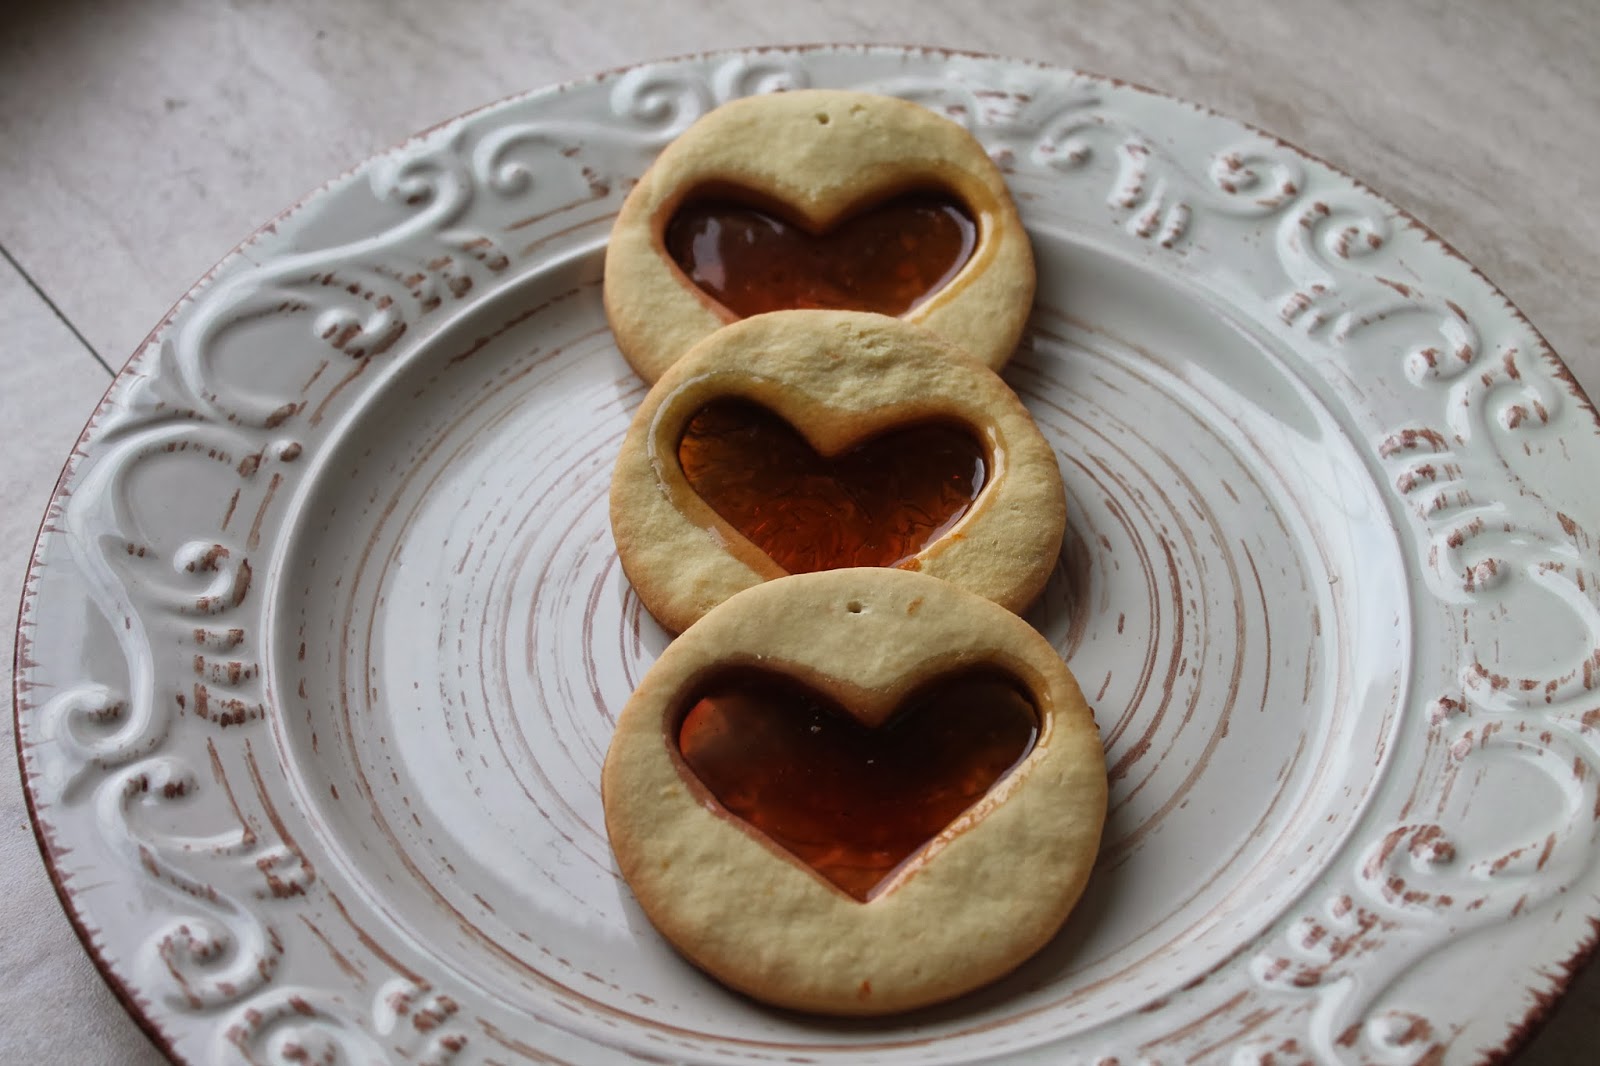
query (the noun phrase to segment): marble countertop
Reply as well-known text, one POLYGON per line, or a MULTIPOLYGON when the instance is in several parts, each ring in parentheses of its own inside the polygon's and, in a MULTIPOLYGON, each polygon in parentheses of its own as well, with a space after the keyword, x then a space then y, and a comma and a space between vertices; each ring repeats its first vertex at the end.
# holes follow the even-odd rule
MULTIPOLYGON (((1581 0, 1376 2, 1123 0, 976 6, 940 0, 908 5, 869 0, 782 6, 726 3, 505 4, 482 0, 450 5, 380 0, 130 4, 86 1, 7 6, 0 16, 0 408, 6 461, 0 465, 0 631, 11 632, 29 548, 62 463, 113 374, 180 295, 245 235, 323 181, 414 132, 489 100, 583 74, 662 56, 749 45, 836 41, 928 44, 1009 55, 1121 77, 1200 102, 1254 124, 1338 165, 1421 218, 1503 289, 1543 333, 1591 396, 1600 396, 1600 216, 1590 210, 1600 156, 1600 8, 1581 0)), ((145 1064, 164 1060, 103 983, 62 913, 40 860, 15 772, 0 779, 0 1018, 0 1061, 145 1064)), ((1600 1016, 1600 969, 1579 978, 1516 1062, 1539 1066, 1589 1062, 1600 1016)), ((0 687, 11 689, 7 655, 0 687)))

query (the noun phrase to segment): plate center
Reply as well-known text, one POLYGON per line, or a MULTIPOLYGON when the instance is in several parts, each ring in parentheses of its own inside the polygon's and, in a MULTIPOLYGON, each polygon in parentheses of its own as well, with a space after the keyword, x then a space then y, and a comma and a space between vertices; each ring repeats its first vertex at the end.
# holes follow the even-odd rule
MULTIPOLYGON (((667 638, 642 611, 615 562, 606 499, 619 441, 645 390, 614 350, 599 301, 597 250, 555 265, 477 306, 426 344, 349 419, 303 503, 279 570, 274 686, 283 695, 285 754, 339 874, 408 942, 490 997, 536 1013, 557 1002, 602 1028, 617 1016, 707 1041, 846 1039, 727 994, 684 963, 648 927, 616 873, 605 837, 597 781, 615 716, 667 638)), ((1355 586, 1405 587, 1398 550, 1372 479, 1343 431, 1266 342, 1193 293, 1112 255, 1039 232, 1041 296, 1028 345, 1006 373, 1056 447, 1070 498, 1070 532, 1055 577, 1031 617, 1074 667, 1106 738, 1113 799, 1104 854, 1088 894, 1061 936, 1017 975, 928 1019, 882 1023, 951 1032, 1050 1011, 1052 1034, 1099 1025, 1205 973, 1280 914, 1344 841, 1374 784, 1404 678, 1406 620, 1355 586)))

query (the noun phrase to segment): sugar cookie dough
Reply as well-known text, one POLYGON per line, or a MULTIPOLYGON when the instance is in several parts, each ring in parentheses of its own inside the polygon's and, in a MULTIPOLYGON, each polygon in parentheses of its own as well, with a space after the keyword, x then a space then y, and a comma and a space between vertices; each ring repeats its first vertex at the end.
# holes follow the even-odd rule
POLYGON ((1000 368, 1013 352, 1029 313, 1036 283, 1032 251, 1002 174, 965 128, 918 105, 894 98, 844 90, 805 90, 743 98, 719 107, 694 124, 663 151, 626 198, 612 233, 605 260, 604 299, 607 315, 621 351, 645 380, 652 382, 696 343, 737 316, 693 284, 665 252, 664 233, 679 208, 712 197, 770 207, 812 231, 822 232, 874 205, 906 192, 941 192, 961 202, 978 228, 971 257, 949 282, 902 317, 942 335, 992 368, 1000 368))
POLYGON ((652 923, 685 957, 732 987, 771 1004, 814 1012, 867 1015, 907 1010, 960 995, 1010 971, 1054 936, 1083 891, 1096 857, 1106 809, 1107 781, 1101 738, 1077 683, 1048 642, 1018 617, 979 597, 919 574, 876 567, 797 576, 752 588, 732 598, 672 643, 649 671, 621 715, 602 772, 606 826, 619 867, 652 923), (678 747, 678 728, 703 689, 727 671, 754 667, 824 694, 866 725, 879 726, 917 687, 976 668, 1001 672, 1028 694, 1037 715, 1037 735, 1023 760, 893 873, 865 903, 853 897, 717 803, 686 765, 678 747))
POLYGON ((958 522, 899 566, 944 579, 1017 612, 1027 607, 1042 589, 1057 560, 1065 525, 1065 495, 1055 453, 1014 393, 992 371, 927 331, 890 317, 853 312, 787 311, 742 320, 714 333, 673 366, 649 392, 628 430, 614 471, 610 500, 612 529, 623 569, 650 613, 667 628, 680 632, 719 603, 746 587, 787 574, 770 556, 725 520, 688 484, 678 450, 691 421, 709 405, 730 399, 752 402, 782 418, 823 455, 834 455, 902 427, 935 424, 960 426, 981 445, 987 459, 986 483, 958 522))

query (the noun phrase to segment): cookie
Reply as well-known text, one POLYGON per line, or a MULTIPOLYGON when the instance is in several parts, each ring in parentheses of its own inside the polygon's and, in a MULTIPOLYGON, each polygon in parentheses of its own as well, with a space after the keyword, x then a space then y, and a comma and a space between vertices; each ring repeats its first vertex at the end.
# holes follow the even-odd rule
POLYGON ((1036 284, 1031 248, 1001 173, 978 142, 960 125, 904 100, 841 90, 806 90, 745 98, 723 105, 694 124, 662 152, 627 197, 614 227, 605 260, 604 303, 619 348, 642 377, 652 383, 677 359, 713 331, 756 310, 810 307, 867 310, 896 315, 934 330, 996 370, 1011 356, 1025 324, 1036 284))
POLYGON ((941 338, 895 318, 856 312, 788 311, 757 316, 720 329, 676 363, 647 394, 626 434, 613 475, 610 500, 612 530, 623 570, 652 616, 679 632, 737 591, 791 573, 864 565, 898 566, 936 576, 1018 612, 1037 597, 1055 564, 1065 527, 1065 497, 1056 456, 1019 400, 997 375, 941 338))
POLYGON ((793 577, 742 591, 673 642, 648 672, 620 716, 601 776, 606 825, 618 866, 650 921, 685 957, 724 983, 772 1005, 831 1014, 879 1014, 906 1010, 958 996, 1012 970, 1053 937, 1079 898, 1095 861, 1106 809, 1107 781, 1101 738, 1077 683, 1048 642, 1022 620, 990 602, 925 575, 878 568, 855 568, 793 577))

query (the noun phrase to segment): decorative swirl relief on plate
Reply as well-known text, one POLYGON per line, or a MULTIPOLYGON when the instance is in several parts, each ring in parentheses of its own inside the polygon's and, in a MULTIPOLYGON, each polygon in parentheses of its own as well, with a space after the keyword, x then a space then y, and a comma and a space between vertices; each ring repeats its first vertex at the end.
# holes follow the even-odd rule
POLYGON ((470 1044, 470 1037, 460 1031, 457 1002, 407 978, 395 978, 378 989, 365 1018, 327 1001, 319 988, 277 987, 255 999, 220 1030, 212 1048, 216 1061, 242 1057, 247 1063, 295 1066, 305 1063, 359 1063, 397 1058, 423 1066, 450 1066, 470 1044))
POLYGON ((1304 183, 1302 163, 1289 153, 1270 153, 1256 145, 1216 150, 1203 166, 1195 168, 1169 151, 1138 122, 1107 105, 1105 85, 1085 79, 1014 79, 1006 89, 975 87, 957 81, 931 82, 922 78, 905 77, 870 83, 864 87, 913 100, 961 123, 982 140, 1003 170, 1016 171, 1019 159, 1034 170, 1071 176, 1103 158, 1115 163, 1103 203, 1120 217, 1127 233, 1167 249, 1181 248, 1190 235, 1190 224, 1197 211, 1242 219, 1258 219, 1279 212, 1296 199, 1304 183))
MULTIPOLYGON (((1023 211, 1070 218, 1095 240, 1182 278, 1292 354, 1296 373, 1346 414, 1411 549, 1421 673, 1408 697, 1384 795, 1333 867, 1232 960, 1168 1000, 1034 1039, 1033 1054, 1107 1047, 1104 1063, 1187 1061, 1430 1061, 1464 1024, 1451 1004, 1395 999, 1407 975, 1466 932, 1511 923, 1594 877, 1600 790, 1596 670, 1600 670, 1600 560, 1580 524, 1545 501, 1529 458, 1540 442, 1592 424, 1549 365, 1537 336, 1462 269, 1399 280, 1399 246, 1417 270, 1445 260, 1385 204, 1288 147, 1185 105, 1097 79, 997 62, 896 52, 763 53, 660 64, 471 115, 366 166, 257 238, 186 303, 119 380, 46 524, 30 588, 46 566, 90 606, 122 662, 58 665, 66 655, 32 640, 37 608, 25 611, 19 658, 19 733, 42 829, 66 884, 91 868, 132 886, 142 909, 96 950, 189 1056, 251 1062, 482 1061, 490 1046, 538 1058, 544 1038, 620 1056, 659 1056, 661 1035, 611 1043, 620 1013, 592 1025, 579 1007, 533 1034, 506 1033, 504 1007, 473 986, 417 973, 412 943, 379 944, 317 850, 316 831, 279 771, 283 679, 271 677, 271 577, 310 477, 348 415, 455 314, 504 293, 552 259, 596 247, 623 191, 659 148, 710 107, 743 94, 823 84, 859 85, 915 99, 966 124, 1030 196, 1023 211), (1509 773, 1543 781, 1555 798, 1499 839, 1484 838, 1461 805, 1509 773), (1558 614, 1575 638, 1552 654, 1510 654, 1505 613, 1558 614)), ((673 1033, 670 1057, 713 1038, 673 1033)), ((704 1053, 769 1056, 756 1045, 704 1053)), ((982 1035, 968 1040, 973 1056, 993 1050, 982 1035)), ((79 921, 105 920, 86 902, 79 921)))

